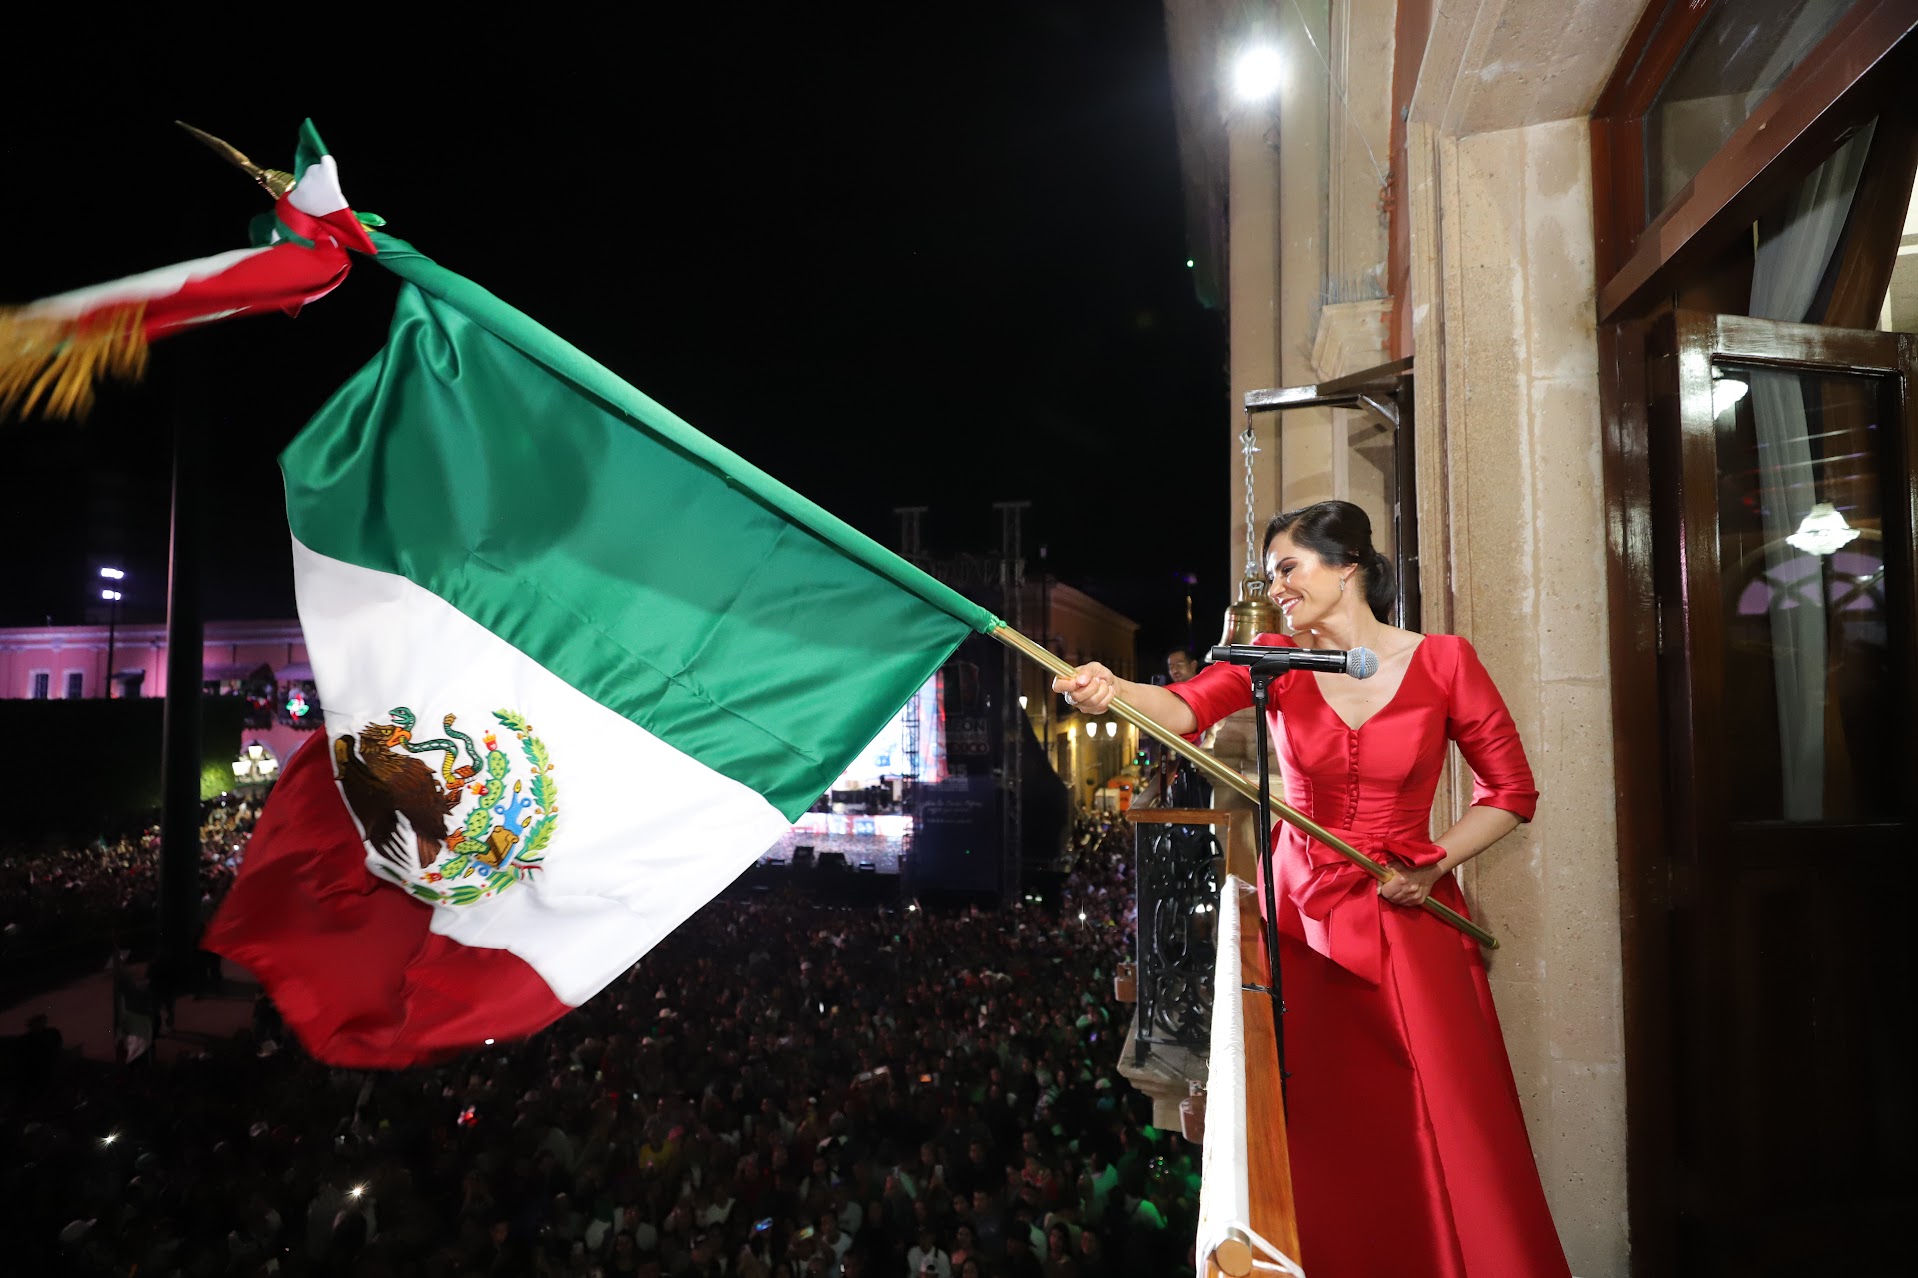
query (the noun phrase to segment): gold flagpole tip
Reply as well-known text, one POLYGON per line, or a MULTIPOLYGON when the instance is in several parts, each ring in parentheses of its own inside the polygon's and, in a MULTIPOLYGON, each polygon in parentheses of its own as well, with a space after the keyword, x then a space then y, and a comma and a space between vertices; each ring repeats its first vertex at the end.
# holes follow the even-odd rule
POLYGON ((182 121, 176 120, 176 124, 231 164, 243 171, 277 200, 293 188, 296 180, 292 175, 279 170, 263 169, 230 144, 182 121))

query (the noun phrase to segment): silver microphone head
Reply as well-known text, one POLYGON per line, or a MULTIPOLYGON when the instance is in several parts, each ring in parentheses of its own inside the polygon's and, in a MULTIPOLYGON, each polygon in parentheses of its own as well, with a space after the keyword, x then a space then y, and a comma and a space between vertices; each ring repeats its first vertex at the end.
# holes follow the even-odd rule
POLYGON ((1360 679, 1369 678, 1377 672, 1380 664, 1376 655, 1370 648, 1356 647, 1348 651, 1346 673, 1352 677, 1360 679))

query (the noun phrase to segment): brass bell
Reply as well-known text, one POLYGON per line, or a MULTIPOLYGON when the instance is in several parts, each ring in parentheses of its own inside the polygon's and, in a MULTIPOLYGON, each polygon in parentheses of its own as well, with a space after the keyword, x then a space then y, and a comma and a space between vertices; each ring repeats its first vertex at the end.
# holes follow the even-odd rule
POLYGON ((1254 636, 1261 633, 1283 633, 1283 619, 1267 594, 1268 582, 1261 577, 1249 575, 1242 581, 1240 599, 1227 608, 1221 644, 1229 645, 1248 645, 1254 643, 1254 636))

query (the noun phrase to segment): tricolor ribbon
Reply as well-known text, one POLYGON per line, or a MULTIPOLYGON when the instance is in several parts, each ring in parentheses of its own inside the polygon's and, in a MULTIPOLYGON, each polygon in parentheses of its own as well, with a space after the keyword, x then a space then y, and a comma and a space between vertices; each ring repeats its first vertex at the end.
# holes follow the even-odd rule
POLYGON ((95 383, 106 376, 135 381, 144 373, 149 341, 205 323, 274 311, 291 314, 337 287, 351 270, 350 250, 372 255, 375 246, 338 187, 337 169, 308 120, 301 131, 301 181, 278 196, 271 220, 282 232, 270 242, 186 262, 0 310, 0 417, 39 411, 50 417, 82 415, 92 406, 95 383))

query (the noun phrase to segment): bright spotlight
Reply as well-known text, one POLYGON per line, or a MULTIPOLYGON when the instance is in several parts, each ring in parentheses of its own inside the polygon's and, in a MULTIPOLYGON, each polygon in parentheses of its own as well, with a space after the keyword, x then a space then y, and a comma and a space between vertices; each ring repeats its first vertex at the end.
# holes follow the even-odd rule
POLYGON ((491 1038, 484 1039, 484 1044, 490 1046, 495 1044, 495 1039, 491 1038))
POLYGON ((1241 53, 1234 67, 1233 78, 1234 93, 1241 102, 1258 103, 1270 98, 1279 88, 1283 77, 1283 61, 1278 51, 1270 46, 1257 45, 1241 53))
POLYGON ((1085 911, 1082 910, 1078 912, 1078 920, 1083 923, 1088 919, 1085 911))
POLYGON ((124 571, 118 568, 104 567, 99 570, 99 577, 112 580, 122 580, 125 576, 124 571))
POLYGON ((349 1196, 354 1199, 359 1199, 365 1194, 367 1187, 365 1184, 356 1184, 349 1191, 349 1196))
POLYGON ((104 589, 101 592, 102 601, 115 602, 122 600, 122 593, 116 590, 104 589))

